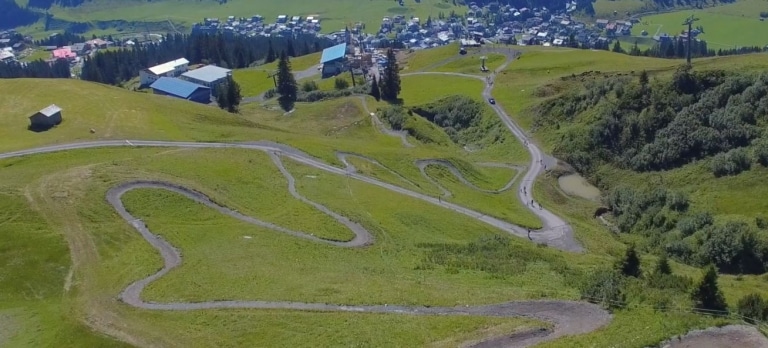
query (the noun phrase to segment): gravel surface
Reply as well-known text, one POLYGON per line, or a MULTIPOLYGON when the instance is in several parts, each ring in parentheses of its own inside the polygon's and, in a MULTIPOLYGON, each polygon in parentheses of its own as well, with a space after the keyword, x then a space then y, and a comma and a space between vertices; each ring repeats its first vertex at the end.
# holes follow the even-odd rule
MULTIPOLYGON (((129 285, 120 295, 121 300, 130 305, 149 310, 191 310, 221 308, 249 308, 388 313, 419 315, 464 315, 506 317, 526 317, 550 322, 555 325, 551 331, 521 333, 494 338, 478 344, 484 346, 527 347, 543 341, 590 332, 606 325, 611 319, 611 315, 600 307, 589 303, 570 301, 518 301, 492 305, 453 307, 424 307, 379 305, 367 306, 353 306, 319 303, 256 301, 215 301, 188 303, 159 303, 142 301, 140 294, 147 284, 160 278, 181 264, 181 253, 168 242, 151 232, 143 222, 130 214, 125 208, 120 198, 125 192, 139 188, 163 189, 178 193, 229 216, 253 224, 298 237, 338 247, 363 247, 374 242, 373 235, 360 225, 302 196, 296 191, 294 178, 283 166, 280 157, 287 157, 300 163, 328 172, 346 176, 443 207, 478 220, 519 237, 527 238, 527 230, 504 221, 484 215, 470 209, 358 174, 347 162, 347 169, 331 166, 287 145, 264 141, 240 143, 181 142, 129 140, 113 140, 56 145, 1 154, 0 159, 78 149, 110 147, 238 148, 265 151, 288 181, 289 192, 296 198, 329 215, 351 230, 356 236, 350 241, 337 241, 322 239, 301 231, 295 231, 250 217, 217 204, 202 193, 171 183, 152 181, 136 181, 124 183, 109 190, 106 198, 122 218, 137 230, 162 255, 164 267, 156 273, 129 285)), ((568 251, 580 252, 584 249, 573 239, 571 229, 558 217, 547 210, 530 208, 543 222, 545 228, 531 235, 535 241, 568 251)), ((532 163, 523 179, 523 186, 531 193, 533 181, 542 169, 542 152, 530 142, 528 148, 532 156, 532 163)), ((491 105, 508 128, 523 142, 525 135, 498 105, 491 105)), ((482 95, 485 99, 489 99, 492 85, 488 84, 482 95)), ((463 182, 468 183, 455 168, 447 167, 463 182)), ((501 71, 514 58, 514 54, 508 54, 508 61, 496 71, 501 71)), ((454 75, 485 79, 479 76, 450 73, 439 73, 446 75, 454 75)), ((528 201, 521 191, 518 197, 524 202, 528 201)), ((341 161, 351 154, 339 153, 341 161)))
POLYGON ((768 347, 768 339, 755 328, 750 326, 740 325, 730 325, 728 326, 711 328, 693 331, 680 337, 673 338, 661 344, 660 347, 667 348, 730 348, 734 347, 743 348, 764 348, 768 347))

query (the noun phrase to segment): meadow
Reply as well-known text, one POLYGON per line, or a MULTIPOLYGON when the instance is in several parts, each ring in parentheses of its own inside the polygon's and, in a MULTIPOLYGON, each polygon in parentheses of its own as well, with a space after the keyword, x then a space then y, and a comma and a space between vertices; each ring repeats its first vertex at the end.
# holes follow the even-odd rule
MULTIPOLYGON (((115 297, 128 284, 155 272, 162 262, 156 251, 112 211, 103 196, 116 183, 134 179, 171 181, 203 192, 222 204, 254 217, 329 238, 349 239, 352 235, 334 220, 288 195, 287 182, 263 152, 231 149, 190 149, 113 148, 68 151, 0 161, 0 233, 15 244, 0 250, 0 258, 2 279, 26 280, 0 283, 0 323, 13 329, 0 332, 0 342, 12 346, 115 346, 114 339, 140 346, 316 346, 319 341, 328 345, 399 346, 456 346, 482 337, 545 325, 531 320, 456 316, 422 317, 351 313, 325 313, 279 310, 213 310, 182 312, 142 311, 119 303, 115 297)), ((503 233, 479 222, 381 188, 284 160, 300 194, 364 225, 377 239, 371 247, 350 250, 312 243, 231 219, 175 194, 151 189, 132 190, 123 197, 127 208, 184 253, 184 264, 150 285, 142 295, 148 301, 194 301, 236 299, 313 301, 348 304, 405 304, 441 306, 490 303, 533 298, 578 299, 580 282, 590 270, 612 263, 625 250, 624 242, 591 217, 597 203, 565 195, 551 176, 540 177, 533 194, 539 202, 571 223, 588 254, 569 254, 512 237, 502 258, 455 253, 444 264, 427 257, 503 233), (505 266, 488 269, 477 266, 489 262, 505 266)), ((527 165, 528 155, 518 141, 507 141, 469 153, 453 143, 417 143, 413 148, 403 147, 400 139, 379 134, 364 109, 386 106, 368 97, 358 96, 307 104, 298 102, 296 112, 286 115, 255 104, 244 105, 241 115, 232 115, 214 108, 77 81, 10 80, 0 86, 0 104, 10 111, 0 118, 0 152, 82 140, 134 138, 200 141, 240 141, 271 140, 289 144, 338 167, 337 151, 355 152, 375 159, 389 171, 358 158, 350 160, 361 172, 418 192, 440 194, 413 162, 422 158, 450 159, 472 183, 486 189, 498 189, 516 174, 514 170, 479 166, 480 161, 527 165), (64 123, 47 133, 26 132, 27 116, 53 101, 64 108, 64 123)), ((680 62, 579 50, 526 48, 526 52, 498 77, 494 96, 526 130, 531 124, 527 108, 565 87, 556 78, 591 70, 613 71, 646 68, 654 74, 668 74, 680 62)), ((643 347, 684 332, 725 322, 692 315, 664 313, 642 306, 615 311, 612 323, 597 332, 548 343, 546 347, 569 347, 622 342, 643 347)), ((523 225, 534 220, 511 193, 483 194, 470 190, 440 166, 428 166, 426 174, 453 192, 452 201, 523 225)), ((437 75, 403 76, 403 96, 406 106, 427 103, 458 92, 480 100, 481 80, 437 75)), ((758 276, 720 278, 730 305, 762 281, 758 276)), ((768 64, 748 56, 696 60, 697 66, 754 69, 768 64)), ((698 278, 701 270, 673 263, 675 273, 698 278)), ((460 72, 468 66, 459 62, 435 69, 460 72)), ((724 196, 730 188, 745 189, 734 181, 717 193, 724 196)), ((643 267, 650 267, 656 258, 643 256, 643 267)), ((547 135, 536 134, 536 140, 548 144, 547 135)), ((696 202, 709 199, 705 190, 696 202)), ((735 211, 754 202, 744 201, 735 211)))
POLYGON ((686 18, 692 15, 700 19, 693 26, 702 26, 705 32, 697 37, 705 40, 711 49, 726 49, 747 46, 754 46, 763 47, 768 45, 768 40, 764 37, 768 30, 768 23, 760 20, 759 13, 768 11, 768 4, 760 0, 741 0, 734 3, 705 8, 700 10, 684 10, 647 16, 643 17, 641 22, 633 27, 632 34, 639 37, 641 31, 646 30, 652 37, 656 32, 677 35, 688 28, 681 25, 686 18))

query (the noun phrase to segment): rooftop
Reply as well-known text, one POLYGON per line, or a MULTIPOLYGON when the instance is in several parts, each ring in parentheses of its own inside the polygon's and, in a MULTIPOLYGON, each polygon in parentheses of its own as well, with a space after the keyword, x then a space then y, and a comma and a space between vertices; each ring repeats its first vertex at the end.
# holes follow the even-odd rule
POLYGON ((51 104, 51 105, 39 111, 39 113, 45 116, 50 117, 63 110, 55 104, 51 104))
POLYGON ((190 64, 188 60, 184 58, 174 60, 149 68, 152 73, 156 75, 160 75, 174 70, 178 66, 186 64, 190 64))
POLYGON ((221 79, 225 78, 231 74, 231 70, 223 68, 213 65, 208 65, 198 69, 192 70, 185 72, 182 76, 200 81, 202 81, 211 83, 221 79))
POLYGON ((341 58, 346 54, 346 44, 339 44, 323 50, 321 58, 321 64, 341 58))
POLYGON ((176 78, 162 77, 150 85, 150 88, 180 97, 187 98, 200 88, 208 89, 210 88, 176 78))

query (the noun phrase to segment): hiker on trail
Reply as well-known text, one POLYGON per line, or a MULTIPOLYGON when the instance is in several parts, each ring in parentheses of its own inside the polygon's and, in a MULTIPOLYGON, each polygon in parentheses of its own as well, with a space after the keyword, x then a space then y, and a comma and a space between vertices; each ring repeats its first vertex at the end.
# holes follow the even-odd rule
POLYGON ((535 204, 533 198, 531 201, 531 206, 534 206, 535 204))
POLYGON ((532 240, 531 235, 531 230, 529 229, 527 229, 528 239, 531 240, 532 240))
POLYGON ((523 189, 524 194, 527 194, 526 188, 524 186, 523 189))

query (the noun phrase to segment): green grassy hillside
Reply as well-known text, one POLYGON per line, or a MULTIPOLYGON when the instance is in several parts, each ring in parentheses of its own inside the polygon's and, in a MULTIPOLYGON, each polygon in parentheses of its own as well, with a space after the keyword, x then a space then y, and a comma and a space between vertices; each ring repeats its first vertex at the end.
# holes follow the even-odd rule
MULTIPOLYGON (((263 152, 232 149, 195 149, 111 148, 69 151, 0 161, 0 233, 15 244, 0 249, 1 277, 18 281, 1 283, 0 312, 0 344, 13 347, 44 346, 113 346, 117 340, 138 346, 369 346, 458 346, 478 338, 543 325, 534 321, 471 317, 426 317, 348 313, 327 313, 274 310, 214 310, 167 312, 137 310, 115 300, 125 286, 156 271, 162 262, 156 251, 113 211, 104 198, 106 191, 118 183, 133 179, 172 181, 203 192, 222 204, 248 215, 293 229, 310 230, 323 237, 345 240, 352 236, 334 220, 289 195, 286 180, 263 152)), ((152 189, 133 190, 123 198, 128 209, 183 253, 184 264, 145 289, 145 301, 185 301, 265 299, 351 304, 466 305, 535 298, 579 299, 594 270, 612 266, 633 236, 618 237, 591 216, 598 204, 563 194, 552 173, 542 176, 533 193, 543 204, 570 222, 588 253, 572 254, 537 246, 476 221, 381 188, 284 160, 300 194, 360 223, 373 233, 377 242, 366 248, 347 250, 309 242, 235 220, 174 194, 152 189)), ((480 166, 483 161, 527 166, 528 157, 521 143, 510 139, 467 151, 436 124, 414 114, 408 121, 441 142, 429 142, 407 137, 414 147, 405 147, 398 137, 382 135, 367 114, 389 106, 364 95, 298 105, 291 115, 276 111, 269 104, 245 104, 240 115, 227 114, 216 108, 77 81, 9 80, 0 85, 0 106, 12 111, 0 116, 0 125, 11 130, 0 134, 0 152, 92 139, 136 139, 210 141, 276 141, 294 146, 333 165, 343 166, 335 151, 353 152, 374 159, 347 158, 360 172, 412 190, 436 196, 442 193, 433 180, 454 194, 447 200, 523 225, 539 221, 516 200, 512 192, 487 194, 469 190, 442 166, 426 166, 426 178, 414 163, 418 159, 440 158, 453 163, 469 181, 485 189, 497 189, 516 174, 512 169, 480 166), (64 124, 41 134, 26 131, 27 116, 52 102, 63 107, 64 124)), ((559 78, 589 70, 638 70, 645 67, 659 77, 670 74, 678 62, 628 57, 602 52, 562 50, 529 51, 498 76, 496 98, 526 129, 535 122, 534 107, 579 85, 559 78)), ((652 345, 687 330, 727 322, 694 315, 663 312, 658 305, 690 307, 688 281, 674 288, 643 279, 628 279, 622 287, 631 308, 614 310, 614 319, 604 330, 549 343, 550 347, 588 346, 604 342, 628 342, 637 347, 652 345)), ((427 75, 403 77, 404 105, 443 113, 435 103, 457 92, 479 101, 483 82, 466 78, 427 75)), ((761 276, 722 276, 720 284, 731 307, 746 293, 765 289, 761 276)), ((749 171, 750 177, 728 177, 729 184, 710 188, 723 196, 730 186, 743 195, 761 172, 749 171)), ((757 66, 765 63, 743 57, 702 61, 702 65, 757 66)), ((670 279, 698 278, 701 270, 675 261, 670 279)), ((554 148, 557 131, 538 128, 534 139, 554 148)), ((434 70, 463 71, 469 64, 447 62, 434 70)), ((644 253, 641 267, 650 272, 656 257, 644 253)), ((483 125, 492 124, 493 114, 482 109, 483 125)), ((693 205, 708 198, 689 195, 693 205)), ((628 180, 650 180, 634 173, 628 180)), ((684 175, 690 166, 670 175, 684 175)))

